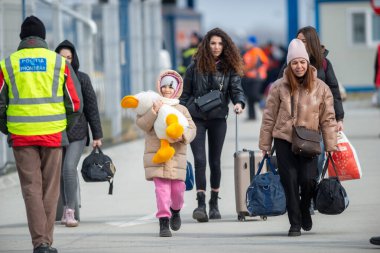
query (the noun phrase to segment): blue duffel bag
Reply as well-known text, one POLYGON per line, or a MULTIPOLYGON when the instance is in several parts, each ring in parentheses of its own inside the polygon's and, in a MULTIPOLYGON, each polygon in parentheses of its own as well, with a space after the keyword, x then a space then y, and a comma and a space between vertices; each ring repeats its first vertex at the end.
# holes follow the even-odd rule
POLYGON ((275 169, 272 164, 268 155, 265 155, 261 162, 260 162, 258 170, 251 183, 247 190, 246 197, 246 203, 248 211, 251 216, 276 216, 284 214, 286 211, 286 199, 284 190, 282 185, 280 181, 280 177, 275 169), (267 164, 268 172, 261 174, 260 173, 263 167, 265 161, 267 164))

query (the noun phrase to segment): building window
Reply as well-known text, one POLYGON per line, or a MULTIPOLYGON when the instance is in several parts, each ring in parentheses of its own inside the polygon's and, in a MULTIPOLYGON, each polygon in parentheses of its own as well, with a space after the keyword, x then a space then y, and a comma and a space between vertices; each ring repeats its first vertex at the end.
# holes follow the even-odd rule
POLYGON ((380 15, 375 15, 377 14, 372 13, 372 39, 375 43, 375 41, 380 41, 380 15))
POLYGON ((366 30, 365 21, 365 14, 363 13, 353 13, 352 16, 352 39, 354 44, 359 44, 366 43, 366 37, 365 35, 366 33, 365 28, 366 30))
POLYGON ((375 14, 372 9, 366 8, 362 8, 358 9, 349 9, 348 13, 349 21, 348 23, 349 27, 348 32, 349 30, 349 40, 352 46, 358 46, 377 45, 380 41, 380 16, 375 14))

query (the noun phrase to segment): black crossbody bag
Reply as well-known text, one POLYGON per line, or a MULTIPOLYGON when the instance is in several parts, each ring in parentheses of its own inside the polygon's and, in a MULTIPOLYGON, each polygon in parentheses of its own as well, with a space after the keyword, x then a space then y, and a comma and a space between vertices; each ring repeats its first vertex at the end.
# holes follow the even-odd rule
MULTIPOLYGON (((217 89, 213 89, 204 95, 199 97, 195 99, 195 104, 197 105, 201 112, 208 112, 215 108, 220 106, 223 102, 223 93, 222 91, 224 79, 224 75, 223 75, 221 83, 218 84, 219 87, 217 89)), ((212 86, 216 87, 215 83, 216 83, 212 75, 208 75, 208 80, 212 82, 212 86)))

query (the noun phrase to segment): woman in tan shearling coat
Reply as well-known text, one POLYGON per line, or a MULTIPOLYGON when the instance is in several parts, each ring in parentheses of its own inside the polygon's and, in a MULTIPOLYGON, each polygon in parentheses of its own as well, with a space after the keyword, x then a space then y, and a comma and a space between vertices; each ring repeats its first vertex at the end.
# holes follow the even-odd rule
POLYGON ((304 45, 300 39, 293 39, 289 45, 287 59, 287 63, 288 67, 285 69, 283 78, 277 80, 274 84, 269 94, 263 116, 260 134, 259 147, 262 151, 264 155, 270 153, 273 139, 277 157, 279 172, 286 196, 288 217, 291 225, 288 236, 301 236, 301 228, 305 231, 311 230, 312 226, 312 221, 309 210, 316 184, 314 180, 317 174, 317 156, 312 158, 294 154, 291 149, 292 133, 292 126, 303 126, 309 129, 317 130, 322 133, 326 151, 334 151, 337 143, 337 133, 333 99, 330 89, 323 81, 317 78, 317 72, 315 68, 310 65, 309 58, 304 45), (291 97, 293 97, 294 111, 294 117, 291 116, 291 97))
POLYGON ((157 210, 156 216, 160 222, 160 237, 168 237, 172 236, 169 227, 169 223, 172 230, 177 231, 181 227, 180 211, 184 202, 184 198, 187 158, 187 145, 195 138, 196 132, 196 127, 186 107, 179 104, 179 98, 182 92, 183 86, 183 82, 181 76, 176 72, 172 70, 168 70, 161 73, 157 81, 157 91, 163 97, 161 101, 155 101, 151 110, 140 116, 137 116, 136 123, 138 127, 145 131, 145 148, 143 161, 145 170, 145 176, 148 181, 154 181, 156 194, 157 210), (160 147, 161 143, 154 130, 154 123, 158 115, 158 112, 163 103, 171 105, 185 116, 189 122, 189 126, 180 138, 170 141, 171 145, 175 150, 174 156, 166 162, 157 164, 152 162, 152 158, 160 147))

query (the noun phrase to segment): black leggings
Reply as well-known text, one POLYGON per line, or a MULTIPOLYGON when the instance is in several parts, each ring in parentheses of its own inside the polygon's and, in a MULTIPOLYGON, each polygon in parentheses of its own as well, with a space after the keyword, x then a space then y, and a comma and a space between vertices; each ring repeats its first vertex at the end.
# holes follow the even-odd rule
POLYGON ((309 209, 311 201, 316 185, 315 178, 317 174, 317 157, 313 158, 308 158, 296 155, 291 151, 291 143, 284 140, 275 138, 274 141, 279 171, 281 182, 284 188, 287 202, 287 209, 289 221, 292 226, 299 228, 301 227, 302 219, 302 214, 309 215, 309 209))
POLYGON ((226 119, 219 119, 205 120, 194 118, 194 121, 197 128, 197 133, 195 139, 191 143, 191 148, 193 153, 194 159, 196 186, 197 190, 206 190, 206 143, 206 130, 208 137, 208 144, 210 175, 210 181, 212 189, 217 189, 220 187, 221 171, 221 154, 225 138, 227 128, 226 119))

